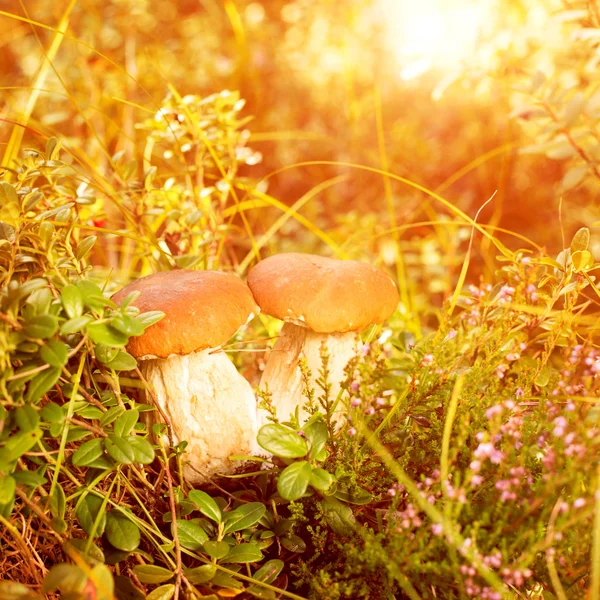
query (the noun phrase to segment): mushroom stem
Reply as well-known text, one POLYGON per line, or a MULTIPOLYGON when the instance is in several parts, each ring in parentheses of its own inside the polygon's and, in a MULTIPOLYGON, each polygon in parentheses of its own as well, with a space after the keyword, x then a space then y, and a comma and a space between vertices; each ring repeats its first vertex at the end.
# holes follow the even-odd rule
MULTIPOLYGON (((184 477, 190 484, 205 481, 215 474, 231 472, 242 463, 228 460, 230 455, 249 454, 256 449, 257 417, 255 396, 251 386, 237 370, 225 353, 208 349, 182 356, 174 355, 165 359, 144 360, 141 364, 141 371, 153 389, 160 405, 170 422, 176 443, 183 440, 188 442, 184 457, 184 477)), ((159 416, 152 416, 153 422, 160 422, 159 416)))
MULTIPOLYGON (((322 344, 326 345, 329 355, 328 363, 330 391, 329 398, 334 403, 340 391, 340 385, 346 378, 344 370, 349 360, 356 354, 358 337, 356 332, 342 333, 316 333, 306 327, 287 322, 283 326, 278 339, 269 358, 259 385, 263 390, 268 386, 279 419, 285 422, 298 406, 301 421, 305 421, 309 415, 302 407, 308 400, 302 393, 304 386, 299 365, 301 357, 305 357, 311 373, 310 387, 316 390, 316 398, 320 396, 321 390, 317 383, 322 366, 321 351, 322 344)), ((343 420, 343 407, 338 404, 334 413, 339 425, 343 420)), ((259 410, 259 426, 267 423, 267 412, 259 410)))

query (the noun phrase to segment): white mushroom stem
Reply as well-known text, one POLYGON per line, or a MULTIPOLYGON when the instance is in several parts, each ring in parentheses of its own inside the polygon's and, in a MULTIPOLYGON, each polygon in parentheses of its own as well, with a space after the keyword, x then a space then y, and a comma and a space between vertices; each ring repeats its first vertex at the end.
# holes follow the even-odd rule
MULTIPOLYGON (((346 378, 344 370, 348 362, 357 352, 358 337, 355 332, 335 334, 316 333, 304 326, 286 322, 283 326, 279 337, 270 355, 260 382, 260 388, 264 390, 268 386, 279 421, 287 421, 297 408, 306 404, 307 399, 303 394, 304 384, 299 365, 300 359, 304 357, 311 372, 310 388, 314 389, 316 401, 323 394, 317 383, 323 364, 321 356, 321 347, 324 342, 329 354, 328 364, 330 389, 329 400, 334 403, 340 391, 340 385, 346 378)), ((343 421, 344 409, 340 402, 337 406, 334 415, 340 425, 343 421)), ((267 422, 267 412, 259 410, 259 427, 267 422)), ((309 415, 304 410, 300 410, 300 419, 305 422, 309 415)))
MULTIPOLYGON (((256 448, 257 420, 256 399, 251 386, 237 370, 225 353, 209 349, 184 356, 174 355, 166 359, 145 360, 141 362, 141 370, 153 390, 162 409, 170 422, 176 443, 184 440, 188 442, 184 457, 184 478, 191 483, 197 483, 207 480, 214 474, 231 472, 241 463, 228 460, 230 455, 251 454, 256 448)), ((157 410, 154 418, 160 422, 161 416, 157 410)))

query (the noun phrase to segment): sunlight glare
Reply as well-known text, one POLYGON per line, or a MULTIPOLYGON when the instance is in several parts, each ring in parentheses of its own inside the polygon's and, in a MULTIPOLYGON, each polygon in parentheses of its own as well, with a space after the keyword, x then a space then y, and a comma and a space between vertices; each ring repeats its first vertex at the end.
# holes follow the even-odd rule
POLYGON ((400 67, 400 77, 405 80, 413 79, 432 69, 455 70, 473 57, 483 33, 488 32, 495 2, 478 0, 389 0, 379 0, 385 24, 388 45, 400 67))

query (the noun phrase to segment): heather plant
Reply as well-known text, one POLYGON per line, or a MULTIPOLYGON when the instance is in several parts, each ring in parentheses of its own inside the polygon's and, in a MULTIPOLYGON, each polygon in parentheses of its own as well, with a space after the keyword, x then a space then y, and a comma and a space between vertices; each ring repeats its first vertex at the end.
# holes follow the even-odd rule
POLYGON ((383 343, 364 344, 363 353, 348 366, 347 399, 349 418, 342 434, 335 437, 330 456, 337 481, 360 482, 362 492, 353 496, 334 485, 323 493, 339 502, 334 511, 313 496, 306 499, 303 517, 309 516, 310 550, 293 567, 298 580, 309 586, 311 598, 383 597, 400 589, 408 597, 463 597, 486 598, 525 597, 583 598, 590 587, 590 559, 597 534, 593 525, 598 462, 598 413, 595 401, 599 363, 589 319, 579 313, 581 291, 594 284, 588 273, 594 262, 586 255, 589 233, 582 229, 556 261, 521 253, 501 269, 498 283, 471 285, 459 298, 460 312, 443 317, 438 331, 410 349, 397 341, 391 331, 380 336, 383 343))

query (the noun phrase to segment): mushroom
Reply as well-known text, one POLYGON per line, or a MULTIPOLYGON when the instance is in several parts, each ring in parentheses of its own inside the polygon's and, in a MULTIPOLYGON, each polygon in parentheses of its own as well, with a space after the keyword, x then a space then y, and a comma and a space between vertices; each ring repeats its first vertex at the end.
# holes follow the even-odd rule
POLYGON ((257 418, 256 399, 252 388, 219 347, 234 335, 237 330, 260 312, 247 285, 235 275, 214 271, 175 270, 153 274, 134 281, 115 294, 112 299, 118 303, 133 292, 140 292, 132 304, 142 311, 164 311, 164 318, 151 326, 140 336, 129 339, 127 350, 140 361, 140 370, 155 393, 159 406, 169 420, 177 442, 188 441, 185 453, 184 478, 191 483, 202 482, 218 472, 230 472, 238 465, 227 458, 234 454, 247 454, 256 448, 257 418))
MULTIPOLYGON (((248 274, 248 284, 262 312, 285 321, 279 337, 268 360, 260 382, 261 389, 268 387, 279 418, 285 419, 299 407, 301 420, 308 417, 302 406, 307 402, 302 393, 303 385, 299 362, 304 356, 311 373, 310 386, 315 390, 322 366, 321 348, 324 343, 329 355, 330 398, 336 399, 345 378, 344 370, 348 362, 358 351, 358 333, 369 325, 383 322, 395 311, 399 298, 397 289, 391 278, 381 270, 363 262, 333 259, 309 254, 287 253, 272 256, 259 262, 248 274)), ((340 405, 334 412, 340 424, 343 409, 340 405)), ((259 425, 265 422, 267 415, 259 410, 259 425)))

